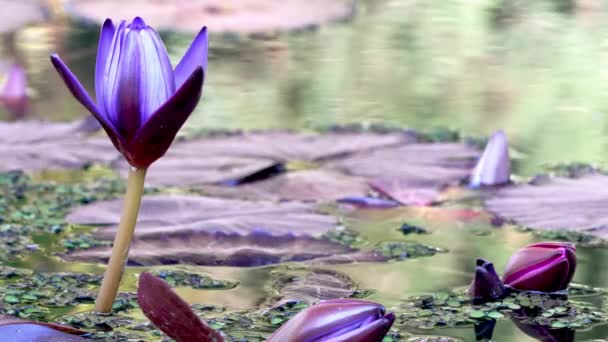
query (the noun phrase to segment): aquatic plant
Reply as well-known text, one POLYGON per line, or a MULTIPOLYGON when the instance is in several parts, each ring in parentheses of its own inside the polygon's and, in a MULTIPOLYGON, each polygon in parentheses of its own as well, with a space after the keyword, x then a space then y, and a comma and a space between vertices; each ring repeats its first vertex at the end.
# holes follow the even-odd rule
POLYGON ((270 337, 266 342, 313 342, 317 341, 332 342, 348 341, 353 342, 380 342, 388 332, 394 321, 395 317, 392 313, 386 314, 384 306, 371 302, 353 299, 337 299, 323 302, 304 310, 291 319, 270 337))
POLYGON ((573 243, 551 242, 540 242, 525 247, 517 251, 510 259, 506 266, 503 278, 505 285, 518 290, 549 292, 553 292, 565 290, 572 279, 575 272, 576 264, 576 249, 573 243))
POLYGON ((475 275, 472 283, 467 292, 478 301, 489 300, 496 300, 504 297, 506 291, 503 283, 495 270, 493 264, 483 259, 477 259, 475 275))
POLYGON ((511 164, 509 154, 507 137, 503 131, 498 131, 493 133, 488 142, 481 157, 478 162, 471 176, 470 183, 470 187, 490 186, 501 185, 509 182, 511 171, 511 164))
POLYGON ((96 311, 106 312, 110 310, 119 286, 134 230, 141 201, 146 171, 151 164, 165 154, 181 127, 197 105, 201 95, 207 60, 207 39, 206 28, 202 29, 178 65, 173 70, 166 50, 158 34, 137 16, 130 24, 123 20, 117 28, 109 18, 102 25, 95 71, 95 88, 97 103, 93 101, 81 84, 56 53, 51 56, 51 61, 73 95, 100 123, 117 149, 131 165, 121 224, 115 238, 113 249, 96 304, 96 311))
POLYGON ((540 242, 524 247, 512 255, 505 268, 503 280, 499 278, 492 263, 482 259, 477 260, 475 275, 471 285, 467 291, 477 302, 502 299, 508 294, 506 290, 511 289, 523 291, 533 291, 551 293, 565 290, 572 279, 576 268, 576 249, 574 244, 565 242, 540 242))

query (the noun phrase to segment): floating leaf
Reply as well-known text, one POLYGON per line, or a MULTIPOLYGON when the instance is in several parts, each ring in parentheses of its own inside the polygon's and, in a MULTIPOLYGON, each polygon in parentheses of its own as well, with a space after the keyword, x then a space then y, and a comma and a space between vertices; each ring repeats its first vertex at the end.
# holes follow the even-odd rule
POLYGON ((603 204, 607 195, 604 189, 608 189, 608 176, 599 174, 590 174, 576 179, 566 178, 551 178, 541 185, 527 184, 499 190, 494 196, 486 201, 486 207, 491 211, 503 217, 513 220, 519 224, 537 229, 550 230, 562 229, 588 233, 601 237, 608 237, 608 215, 603 204))
POLYGON ((118 158, 118 154, 108 139, 88 138, 77 132, 77 126, 73 124, 67 124, 40 122, 16 122, 14 123, 0 123, 0 159, 4 162, 0 166, 0 171, 24 170, 31 171, 46 169, 78 169, 92 163, 109 163, 118 158))

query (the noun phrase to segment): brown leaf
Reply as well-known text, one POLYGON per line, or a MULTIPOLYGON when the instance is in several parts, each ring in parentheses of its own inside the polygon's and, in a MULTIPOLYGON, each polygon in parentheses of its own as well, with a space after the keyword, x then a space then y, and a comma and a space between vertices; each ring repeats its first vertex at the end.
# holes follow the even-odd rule
POLYGON ((148 273, 142 273, 139 278, 138 293, 138 302, 140 307, 147 318, 157 327, 170 337, 174 339, 178 342, 223 342, 224 338, 219 332, 211 328, 204 322, 191 310, 190 306, 173 291, 163 280, 148 273))

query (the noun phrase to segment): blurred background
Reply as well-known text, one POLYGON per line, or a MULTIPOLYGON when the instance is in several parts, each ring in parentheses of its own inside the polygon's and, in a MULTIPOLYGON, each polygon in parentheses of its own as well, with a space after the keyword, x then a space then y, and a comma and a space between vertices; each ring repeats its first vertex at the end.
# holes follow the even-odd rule
POLYGON ((2 0, 0 58, 3 65, 17 64, 25 68, 29 101, 27 111, 15 114, 8 110, 0 112, 1 120, 43 119, 57 121, 73 120, 89 115, 69 94, 49 62, 48 55, 57 51, 93 94, 95 58, 100 21, 109 16, 117 20, 140 15, 150 24, 159 27, 175 64, 201 25, 209 25, 211 53, 202 104, 187 125, 186 133, 218 128, 281 128, 310 129, 333 124, 362 123, 382 123, 426 130, 449 128, 473 135, 485 135, 496 129, 506 129, 519 156, 528 157, 517 162, 515 172, 521 175, 531 175, 544 165, 561 162, 585 162, 604 166, 607 160, 608 96, 608 29, 605 10, 608 5, 599 0, 470 0, 466 1, 362 0, 336 0, 334 5, 319 5, 319 1, 222 1, 142 0, 129 2, 82 0, 2 0), (189 15, 194 8, 201 12, 194 16, 189 15))

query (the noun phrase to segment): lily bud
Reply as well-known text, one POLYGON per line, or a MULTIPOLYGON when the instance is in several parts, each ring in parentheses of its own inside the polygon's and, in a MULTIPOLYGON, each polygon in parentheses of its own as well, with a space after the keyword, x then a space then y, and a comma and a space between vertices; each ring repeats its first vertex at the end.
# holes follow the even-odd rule
POLYGON ((165 154, 179 130, 196 106, 201 95, 207 60, 207 39, 206 28, 202 29, 178 65, 173 70, 166 50, 158 34, 140 18, 136 17, 130 24, 122 21, 117 28, 109 18, 105 21, 101 30, 95 73, 95 83, 96 103, 92 100, 76 77, 56 54, 51 56, 51 61, 71 92, 82 105, 87 108, 100 123, 115 146, 132 166, 138 168, 145 168, 165 154))
POLYGON ((493 264, 483 259, 477 259, 475 275, 472 283, 467 291, 467 293, 477 301, 492 300, 496 300, 504 297, 506 291, 502 282, 495 270, 493 264))
POLYGON ((388 332, 394 321, 395 317, 392 313, 385 314, 385 309, 382 305, 367 301, 351 299, 340 299, 326 301, 311 307, 299 313, 285 324, 270 337, 266 342, 380 342, 388 332))
POLYGON ((498 131, 493 133, 488 142, 481 157, 478 162, 472 174, 470 182, 470 187, 491 186, 505 184, 509 182, 511 171, 511 164, 509 154, 507 137, 503 131, 498 131))
POLYGON ((545 242, 533 244, 519 250, 512 256, 507 264, 503 278, 505 285, 518 290, 550 292, 565 290, 572 279, 575 272, 576 262, 576 249, 573 243, 545 242))
POLYGON ((9 70, 3 87, 0 93, 0 100, 6 109, 16 118, 21 118, 26 114, 29 104, 27 92, 27 79, 25 71, 20 65, 14 64, 9 70))

